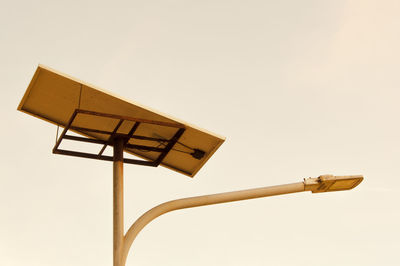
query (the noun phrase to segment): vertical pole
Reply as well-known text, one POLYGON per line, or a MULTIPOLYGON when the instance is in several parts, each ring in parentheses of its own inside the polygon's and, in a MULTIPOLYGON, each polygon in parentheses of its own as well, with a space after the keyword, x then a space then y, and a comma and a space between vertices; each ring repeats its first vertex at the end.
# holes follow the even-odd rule
POLYGON ((113 179, 113 266, 122 266, 122 253, 124 241, 124 232, 123 197, 123 150, 124 142, 122 138, 116 138, 114 142, 113 179))

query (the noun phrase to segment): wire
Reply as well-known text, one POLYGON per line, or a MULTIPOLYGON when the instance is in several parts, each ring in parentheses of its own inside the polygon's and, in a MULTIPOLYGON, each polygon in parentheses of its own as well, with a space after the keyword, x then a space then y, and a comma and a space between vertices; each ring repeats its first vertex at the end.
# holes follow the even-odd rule
POLYGON ((172 149, 172 150, 183 153, 188 154, 192 154, 189 152, 176 149, 172 149))
MULTIPOLYGON (((170 149, 172 150, 183 153, 192 155, 196 153, 196 149, 190 147, 178 141, 175 143, 177 143, 186 148, 190 150, 191 151, 186 151, 174 148, 170 149)), ((155 133, 152 133, 157 137, 161 139, 156 141, 159 143, 157 147, 156 145, 156 148, 164 148, 167 146, 168 140, 165 138, 155 133)), ((149 152, 151 151, 143 149, 137 148, 134 149, 144 152, 149 152)))
POLYGON ((78 105, 78 109, 80 109, 81 102, 82 88, 82 84, 80 84, 80 91, 78 105))
MULTIPOLYGON (((164 139, 162 140, 158 140, 159 143, 164 145, 166 144, 164 143, 169 141, 165 138, 155 133, 153 133, 156 137, 164 139)), ((188 149, 190 149, 193 153, 195 150, 195 149, 188 146, 178 141, 175 143, 177 143, 188 149)), ((174 150, 179 151, 181 150, 171 149, 174 150)), ((190 152, 186 152, 186 153, 191 154, 190 152)), ((183 152, 185 151, 180 151, 183 152)))
POLYGON ((57 144, 58 139, 59 129, 59 125, 57 125, 56 135, 56 139, 55 141, 57 144))

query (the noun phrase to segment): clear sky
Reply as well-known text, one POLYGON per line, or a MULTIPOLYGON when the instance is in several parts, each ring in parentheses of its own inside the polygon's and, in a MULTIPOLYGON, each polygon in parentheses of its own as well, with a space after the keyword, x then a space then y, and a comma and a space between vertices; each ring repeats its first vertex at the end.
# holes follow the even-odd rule
POLYGON ((226 141, 193 180, 164 168, 148 168, 129 165, 125 166, 125 222, 127 228, 145 211, 162 202, 183 197, 301 181, 302 178, 329 173, 337 175, 364 174, 365 181, 353 191, 317 194, 303 193, 173 212, 156 219, 143 230, 132 246, 126 265, 149 265, 182 266, 215 265, 354 266, 399 265, 400 139, 400 74, 400 2, 396 0, 323 1, 319 0, 285 1, 177 1, 2 1, 0 5, 0 52, 2 135, 0 190, 0 266, 63 266, 112 265, 112 163, 51 154, 56 132, 54 126, 15 110, 38 64, 43 64, 226 137, 226 141))

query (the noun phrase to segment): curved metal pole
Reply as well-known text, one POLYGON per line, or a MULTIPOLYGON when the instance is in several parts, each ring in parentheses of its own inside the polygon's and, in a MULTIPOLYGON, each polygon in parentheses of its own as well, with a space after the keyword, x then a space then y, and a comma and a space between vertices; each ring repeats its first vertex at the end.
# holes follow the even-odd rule
POLYGON ((136 237, 139 233, 146 225, 159 216, 168 212, 181 209, 196 207, 215 204, 224 203, 235 201, 265 197, 286 194, 305 191, 305 182, 299 182, 297 183, 259 188, 238 191, 215 194, 179 199, 163 203, 149 210, 136 220, 134 224, 130 227, 125 236, 122 253, 122 265, 125 265, 128 253, 131 246, 136 237))

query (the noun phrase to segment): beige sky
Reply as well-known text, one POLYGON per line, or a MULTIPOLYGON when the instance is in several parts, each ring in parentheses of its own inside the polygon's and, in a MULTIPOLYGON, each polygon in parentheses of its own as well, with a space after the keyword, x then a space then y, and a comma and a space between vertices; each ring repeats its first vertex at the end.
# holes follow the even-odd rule
POLYGON ((112 265, 112 169, 110 163, 51 154, 56 131, 54 126, 15 110, 37 66, 41 63, 130 99, 227 137, 226 141, 193 180, 161 167, 153 169, 129 165, 125 167, 125 219, 127 228, 145 211, 162 202, 176 198, 301 181, 305 177, 327 174, 364 174, 365 181, 353 191, 314 195, 307 193, 178 211, 156 219, 137 237, 129 255, 127 265, 211 265, 305 265, 310 266, 399 265, 400 212, 398 208, 400 183, 400 127, 398 122, 400 90, 399 62, 400 56, 400 1, 172 1, 25 1, 1 2, 0 15, 1 100, 3 150, 0 162, 0 266, 112 265))

